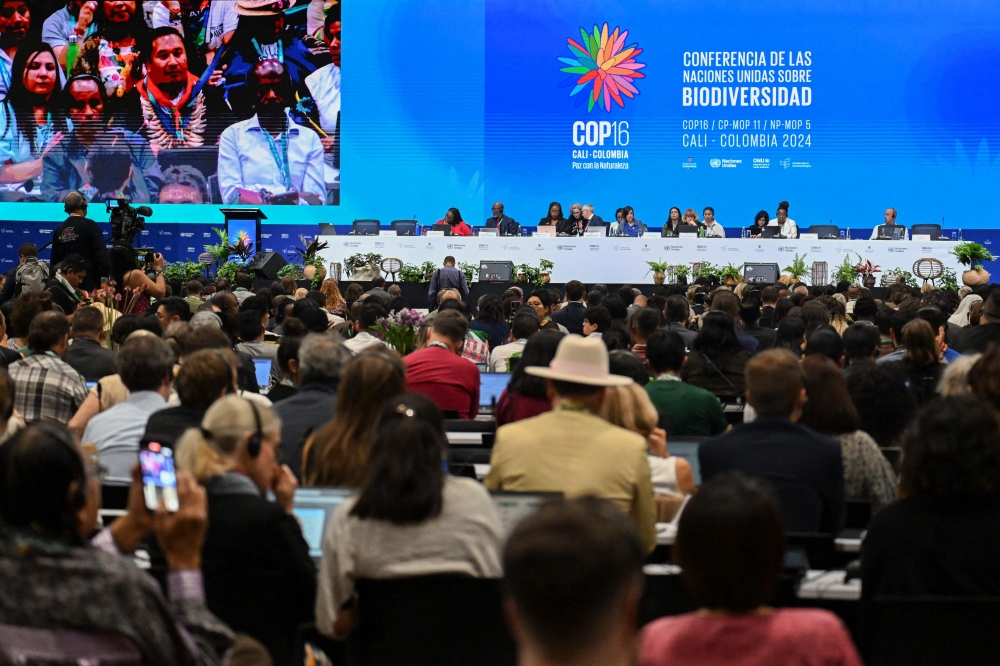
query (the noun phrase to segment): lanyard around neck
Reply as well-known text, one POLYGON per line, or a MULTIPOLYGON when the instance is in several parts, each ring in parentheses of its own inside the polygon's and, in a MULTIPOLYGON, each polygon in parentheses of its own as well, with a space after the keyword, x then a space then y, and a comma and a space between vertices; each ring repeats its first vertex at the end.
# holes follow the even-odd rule
MULTIPOLYGON (((260 60, 266 59, 262 48, 256 38, 251 38, 252 44, 258 54, 260 60)), ((280 38, 276 41, 277 49, 277 55, 276 59, 280 62, 284 63, 283 45, 280 38)))
POLYGON ((274 160, 280 173, 284 186, 288 191, 292 191, 288 153, 288 130, 283 131, 279 138, 280 147, 276 144, 269 131, 263 127, 261 128, 268 143, 274 160))

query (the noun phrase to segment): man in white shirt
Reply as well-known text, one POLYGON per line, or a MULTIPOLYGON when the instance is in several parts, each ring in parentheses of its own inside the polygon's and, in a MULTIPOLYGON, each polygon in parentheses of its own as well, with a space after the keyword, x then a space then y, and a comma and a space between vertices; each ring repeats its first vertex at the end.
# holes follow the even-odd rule
POLYGON ((342 343, 353 355, 357 355, 364 350, 375 345, 389 346, 373 332, 373 328, 382 319, 387 317, 388 313, 378 302, 366 301, 361 307, 358 318, 354 324, 354 336, 342 343))
POLYGON ((540 330, 540 322, 537 316, 532 312, 525 311, 516 315, 513 320, 511 332, 512 342, 496 346, 489 355, 489 367, 492 372, 499 373, 511 372, 511 359, 521 356, 529 338, 540 330))
POLYGON ((248 120, 231 125, 221 135, 219 147, 218 180, 225 203, 278 203, 308 205, 323 205, 326 194, 323 161, 323 147, 319 137, 313 130, 293 122, 285 108, 295 102, 287 67, 277 60, 265 59, 257 63, 248 74, 249 89, 254 90, 256 114, 248 120))
POLYGON ((339 174, 339 159, 334 159, 339 153, 337 146, 340 108, 341 110, 341 72, 340 68, 341 30, 340 4, 329 7, 324 25, 323 38, 331 55, 332 63, 320 68, 305 78, 305 83, 311 94, 316 105, 319 124, 325 135, 321 137, 327 168, 327 182, 334 182, 339 174))
POLYGON ((118 352, 119 376, 130 393, 129 398, 92 418, 85 429, 82 442, 95 444, 102 465, 106 468, 108 478, 118 480, 131 479, 131 469, 136 463, 140 442, 151 414, 166 407, 171 385, 173 365, 173 355, 167 343, 156 336, 143 331, 138 331, 129 337, 118 352))
MULTIPOLYGON (((897 219, 897 210, 891 207, 885 210, 884 215, 884 226, 897 226, 896 217, 897 219)), ((877 240, 879 236, 880 225, 873 228, 870 240, 877 240)), ((902 232, 900 240, 908 240, 908 230, 902 227, 901 226, 902 232)), ((891 235, 892 231, 888 230, 890 237, 891 235)))
POLYGON ((703 219, 705 227, 705 233, 706 237, 726 238, 725 229, 718 222, 714 217, 714 208, 709 206, 704 208, 703 213, 703 219))
POLYGON ((788 212, 789 204, 786 200, 779 203, 776 214, 776 218, 769 220, 768 226, 780 226, 781 229, 779 233, 782 238, 798 238, 798 227, 794 220, 788 218, 788 212))

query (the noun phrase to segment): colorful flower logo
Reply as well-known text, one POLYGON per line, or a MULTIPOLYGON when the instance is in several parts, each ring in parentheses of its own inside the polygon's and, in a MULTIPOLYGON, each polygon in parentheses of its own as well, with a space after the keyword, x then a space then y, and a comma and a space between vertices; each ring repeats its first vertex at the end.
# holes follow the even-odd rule
POLYGON ((647 65, 634 60, 642 51, 637 44, 624 45, 629 31, 621 32, 617 27, 609 35, 609 28, 606 22, 602 28, 595 24, 591 35, 581 26, 582 45, 571 38, 566 39, 568 48, 574 58, 559 57, 559 61, 567 65, 559 70, 572 75, 561 83, 560 87, 574 86, 570 93, 571 97, 576 96, 576 106, 581 105, 586 97, 588 105, 588 113, 592 111, 595 105, 610 113, 612 100, 624 108, 623 96, 631 98, 640 93, 633 84, 635 79, 644 78, 644 74, 638 71, 647 65))

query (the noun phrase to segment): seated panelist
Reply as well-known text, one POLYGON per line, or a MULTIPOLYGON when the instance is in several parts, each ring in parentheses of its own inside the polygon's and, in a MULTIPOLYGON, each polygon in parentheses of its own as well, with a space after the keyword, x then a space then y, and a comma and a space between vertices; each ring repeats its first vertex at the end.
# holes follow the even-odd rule
POLYGON ((498 201, 491 206, 492 216, 488 218, 485 223, 485 228, 496 228, 500 236, 517 236, 520 232, 520 225, 512 218, 504 214, 504 207, 503 203, 498 201))
MULTIPOLYGON (((891 207, 885 210, 884 215, 884 223, 873 228, 870 240, 877 240, 879 237, 880 227, 885 226, 893 227, 898 226, 896 221, 897 215, 897 210, 891 207)), ((902 240, 908 239, 908 233, 904 227, 902 240)))

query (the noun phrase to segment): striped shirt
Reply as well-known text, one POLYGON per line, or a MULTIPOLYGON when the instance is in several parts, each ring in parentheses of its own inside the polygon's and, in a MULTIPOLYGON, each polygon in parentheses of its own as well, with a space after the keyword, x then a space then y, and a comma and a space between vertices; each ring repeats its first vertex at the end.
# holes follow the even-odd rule
POLYGON ((11 364, 8 369, 14 392, 14 406, 23 416, 26 423, 45 421, 66 424, 83 403, 87 396, 87 388, 84 378, 60 358, 50 352, 36 354, 11 364))

